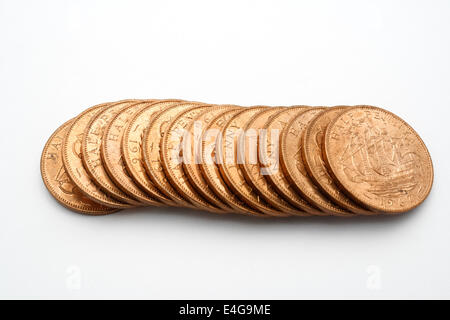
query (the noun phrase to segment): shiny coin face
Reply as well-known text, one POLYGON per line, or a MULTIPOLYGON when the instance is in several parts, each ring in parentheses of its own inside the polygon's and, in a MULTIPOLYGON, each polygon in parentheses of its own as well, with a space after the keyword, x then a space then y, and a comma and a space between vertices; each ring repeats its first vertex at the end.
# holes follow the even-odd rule
MULTIPOLYGON (((232 110, 242 109, 241 107, 230 105, 224 105, 222 106, 218 106, 204 107, 201 113, 192 121, 188 127, 188 134, 192 142, 189 147, 185 148, 183 151, 183 169, 191 184, 196 190, 200 194, 210 203, 226 212, 228 212, 232 210, 230 206, 228 205, 217 196, 211 188, 209 183, 204 178, 201 170, 202 139, 204 129, 208 127, 215 118, 232 110)), ((211 135, 207 134, 209 140, 211 139, 211 135)), ((206 147, 210 148, 211 144, 206 147)))
POLYGON ((128 208, 132 206, 130 205, 119 201, 113 198, 94 183, 91 177, 83 165, 81 149, 84 133, 91 120, 100 112, 106 109, 110 105, 106 104, 102 104, 90 108, 77 117, 73 122, 68 130, 63 146, 63 161, 65 169, 70 178, 85 195, 94 201, 105 206, 117 208, 128 208))
POLYGON ((48 190, 59 203, 71 210, 84 214, 99 215, 109 214, 117 211, 117 209, 107 207, 99 204, 86 197, 77 187, 72 181, 66 172, 63 164, 62 155, 63 145, 64 139, 73 121, 71 120, 57 129, 49 139, 44 148, 41 159, 41 172, 43 180, 48 190))
POLYGON ((143 142, 143 153, 145 169, 152 182, 159 190, 173 201, 179 205, 193 208, 194 206, 187 199, 183 198, 180 194, 171 184, 168 180, 162 163, 161 152, 161 143, 164 135, 167 131, 169 124, 182 112, 199 106, 199 103, 183 102, 162 111, 151 121, 145 134, 143 142))
POLYGON ((266 214, 273 216, 289 216, 289 214, 280 211, 270 205, 259 195, 255 189, 246 182, 245 177, 240 166, 245 160, 245 153, 249 151, 251 140, 243 129, 248 121, 250 119, 263 110, 267 109, 267 107, 252 107, 244 110, 232 117, 224 127, 220 133, 222 141, 220 150, 222 153, 221 157, 222 161, 219 164, 220 171, 225 181, 231 190, 237 194, 241 199, 251 207, 266 214))
POLYGON ((94 117, 92 119, 86 128, 82 142, 82 158, 85 168, 92 178, 92 179, 102 190, 118 200, 135 206, 141 205, 140 202, 129 196, 118 187, 116 185, 109 176, 105 168, 101 155, 101 147, 105 129, 117 113, 124 108, 136 104, 136 101, 126 101, 112 104, 99 113, 94 117))
POLYGON ((355 201, 377 212, 392 213, 401 213, 413 209, 425 200, 431 190, 433 181, 433 166, 428 150, 418 134, 404 121, 388 111, 378 108, 367 106, 360 106, 341 113, 328 127, 325 135, 324 154, 325 159, 333 175, 340 185, 355 201))
POLYGON ((220 134, 228 121, 236 115, 243 111, 243 109, 236 109, 222 113, 210 121, 208 126, 205 127, 202 133, 202 139, 201 160, 199 166, 206 182, 214 193, 225 203, 238 213, 258 217, 269 217, 269 216, 261 212, 250 207, 238 197, 236 195, 229 187, 223 179, 219 169, 219 163, 222 162, 220 149, 222 141, 220 134))
POLYGON ((160 206, 163 204, 146 193, 135 183, 132 177, 128 172, 123 159, 122 150, 122 141, 125 130, 128 124, 135 114, 154 102, 141 102, 124 108, 116 114, 110 122, 105 130, 102 142, 101 155, 105 168, 113 182, 126 193, 131 197, 137 200, 144 205, 160 206))
POLYGON ((168 205, 176 205, 173 201, 162 193, 155 186, 147 175, 144 164, 142 147, 143 143, 143 139, 149 125, 153 118, 160 112, 164 110, 180 103, 180 100, 168 100, 166 101, 162 101, 151 104, 140 110, 130 121, 126 128, 122 142, 123 159, 128 171, 138 186, 154 198, 168 205))
POLYGON ((341 106, 331 108, 318 115, 315 119, 313 119, 307 128, 303 136, 303 147, 302 152, 304 163, 310 177, 319 189, 341 207, 358 214, 375 214, 357 204, 344 194, 336 184, 327 169, 323 158, 323 141, 326 129, 331 121, 350 107, 341 106))
POLYGON ((260 143, 259 152, 260 165, 269 173, 265 175, 265 177, 275 190, 287 201, 297 208, 310 214, 319 215, 323 213, 305 201, 301 195, 294 188, 290 181, 289 182, 280 166, 280 145, 281 135, 286 126, 299 114, 308 109, 308 107, 302 106, 298 106, 296 107, 291 107, 278 112, 269 119, 264 126, 265 132, 280 132, 280 137, 274 137, 270 134, 267 135, 267 139, 263 139, 260 143))
POLYGON ((280 146, 281 166, 286 176, 296 190, 298 192, 313 205, 321 209, 325 214, 338 215, 345 215, 348 213, 333 203, 321 193, 310 178, 305 168, 302 153, 302 137, 310 122, 318 115, 323 112, 327 108, 311 108, 299 114, 290 122, 282 133, 280 146))
POLYGON ((264 126, 270 118, 286 108, 276 108, 274 107, 261 111, 249 120, 243 129, 249 140, 247 143, 243 161, 240 165, 247 182, 272 206, 278 210, 286 213, 298 215, 306 215, 306 212, 297 209, 291 205, 279 195, 269 182, 266 180, 265 176, 272 173, 260 165, 258 154, 258 146, 261 147, 270 135, 272 141, 279 141, 279 130, 269 131, 263 130, 264 126))
POLYGON ((206 201, 195 189, 190 182, 183 169, 183 162, 190 163, 194 160, 189 158, 189 152, 185 153, 185 149, 191 149, 194 142, 189 134, 188 128, 197 116, 201 114, 206 109, 212 106, 201 106, 187 109, 179 114, 168 126, 161 142, 161 155, 162 163, 166 176, 171 184, 184 198, 189 200, 195 207, 205 210, 214 212, 223 213, 224 211, 206 201))

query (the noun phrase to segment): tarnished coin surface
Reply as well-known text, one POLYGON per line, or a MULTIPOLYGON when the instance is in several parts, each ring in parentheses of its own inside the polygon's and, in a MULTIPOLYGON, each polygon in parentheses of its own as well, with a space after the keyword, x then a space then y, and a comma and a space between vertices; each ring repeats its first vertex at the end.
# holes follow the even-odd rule
POLYGON ((203 146, 202 143, 202 138, 204 129, 209 126, 212 121, 217 117, 231 110, 242 109, 241 107, 230 105, 219 105, 217 106, 205 107, 201 114, 197 116, 187 129, 192 140, 190 147, 183 150, 183 167, 187 177, 194 188, 210 203, 227 212, 233 209, 223 201, 211 190, 210 185, 204 178, 200 167, 202 159, 201 155, 203 146))
POLYGON ((280 166, 280 147, 279 147, 281 135, 287 124, 299 114, 310 108, 305 106, 294 106, 281 111, 271 117, 264 126, 265 132, 279 132, 279 137, 272 137, 271 133, 267 135, 267 139, 261 140, 259 147, 259 158, 260 164, 265 170, 269 172, 265 177, 275 190, 289 202, 294 206, 310 214, 322 214, 320 210, 310 205, 293 187, 290 181, 289 182, 280 166))
POLYGON ((279 131, 266 131, 262 129, 272 116, 287 108, 273 107, 261 111, 251 118, 243 128, 245 133, 251 141, 246 141, 246 150, 244 153, 243 163, 240 165, 247 182, 271 205, 277 209, 283 212, 296 215, 307 215, 305 211, 299 210, 283 199, 266 179, 265 176, 272 173, 270 170, 264 170, 267 168, 260 166, 258 158, 258 146, 262 146, 269 136, 271 136, 273 141, 277 141, 279 137, 279 131))
POLYGON ((206 109, 211 108, 211 106, 197 106, 199 107, 190 108, 178 114, 168 126, 161 142, 161 155, 162 163, 166 176, 171 184, 184 198, 189 200, 196 207, 204 210, 223 213, 223 210, 209 203, 199 194, 191 184, 183 169, 183 162, 190 163, 194 160, 189 158, 189 153, 184 153, 187 149, 191 150, 191 146, 193 142, 188 130, 187 129, 194 119, 206 109))
POLYGON ((116 200, 104 192, 93 182, 91 177, 84 167, 82 159, 81 148, 83 137, 88 124, 91 120, 97 114, 109 106, 106 104, 102 104, 90 108, 78 116, 72 123, 65 138, 63 146, 63 161, 65 169, 70 178, 85 195, 94 201, 103 205, 116 208, 129 208, 131 205, 116 200))
POLYGON ((92 179, 102 190, 118 200, 136 206, 142 205, 141 203, 129 196, 118 187, 116 185, 109 176, 104 166, 101 154, 101 147, 105 129, 115 115, 124 108, 137 103, 136 101, 125 101, 111 104, 93 118, 87 126, 84 135, 82 142, 82 158, 85 168, 92 178, 92 179))
POLYGON ((143 108, 153 103, 154 102, 142 102, 126 107, 117 113, 106 127, 102 141, 101 155, 105 168, 113 182, 126 193, 140 202, 145 205, 160 206, 163 204, 146 193, 140 188, 138 186, 128 172, 123 160, 122 149, 122 141, 124 132, 127 125, 134 115, 143 108))
POLYGON ((183 102, 162 111, 153 118, 149 125, 144 137, 143 148, 144 165, 148 175, 155 186, 168 197, 179 205, 193 208, 195 206, 191 204, 191 202, 183 198, 176 189, 174 189, 168 180, 162 164, 161 153, 161 142, 169 124, 183 111, 199 106, 199 103, 183 102))
POLYGON ((356 201, 362 205, 378 212, 389 213, 402 213, 414 208, 423 202, 428 195, 432 187, 434 175, 432 161, 425 145, 420 137, 407 123, 397 116, 383 109, 369 106, 360 106, 344 112, 331 122, 325 133, 324 156, 332 174, 344 190, 356 201))
POLYGON ((57 201, 69 209, 83 214, 100 215, 109 214, 117 211, 117 209, 107 207, 99 204, 86 197, 77 187, 66 173, 63 163, 62 158, 63 143, 67 132, 73 121, 74 120, 70 120, 57 129, 48 140, 44 148, 41 159, 41 173, 44 183, 48 190, 57 201))
POLYGON ((302 153, 302 137, 311 120, 327 109, 317 107, 306 110, 298 115, 290 122, 282 133, 280 146, 281 166, 286 176, 296 190, 311 203, 322 210, 326 216, 328 214, 335 215, 347 215, 347 211, 340 208, 323 195, 311 180, 305 168, 302 153))
POLYGON ((324 111, 311 121, 303 136, 303 144, 302 153, 305 167, 316 186, 320 188, 322 192, 331 198, 336 203, 340 206, 354 213, 361 214, 372 214, 374 213, 362 207, 354 202, 341 191, 339 187, 335 184, 334 180, 330 175, 323 159, 323 141, 327 126, 335 118, 350 107, 342 106, 337 106, 324 111))
POLYGON ((160 111, 180 103, 180 100, 168 100, 164 101, 161 101, 148 105, 137 113, 130 121, 126 128, 122 142, 122 149, 124 162, 128 170, 129 174, 133 177, 135 182, 145 191, 154 198, 169 205, 175 205, 175 202, 159 191, 151 181, 146 172, 144 164, 142 146, 145 133, 151 121, 160 111))
POLYGON ((211 120, 207 126, 203 129, 202 136, 202 145, 200 166, 204 179, 214 193, 224 202, 232 208, 238 213, 258 217, 268 217, 270 216, 250 207, 238 197, 235 194, 228 186, 222 178, 219 168, 219 164, 223 161, 221 152, 215 150, 221 150, 222 139, 220 133, 224 126, 231 118, 246 108, 236 109, 222 113, 211 120))
POLYGON ((218 165, 223 178, 231 190, 235 192, 240 198, 250 206, 255 209, 271 216, 289 216, 289 214, 280 211, 268 204, 246 181, 239 163, 243 162, 245 158, 244 154, 248 151, 249 138, 243 130, 247 122, 258 113, 263 110, 267 109, 267 107, 253 107, 245 109, 231 118, 225 125, 220 134, 222 139, 221 146, 222 157, 223 161, 218 165))

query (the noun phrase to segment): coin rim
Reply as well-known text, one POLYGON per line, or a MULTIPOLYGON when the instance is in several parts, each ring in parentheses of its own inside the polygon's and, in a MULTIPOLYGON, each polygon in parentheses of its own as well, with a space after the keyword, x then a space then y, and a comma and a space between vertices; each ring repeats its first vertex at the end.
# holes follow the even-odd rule
MULTIPOLYGON (((164 205, 160 202, 159 202, 151 197, 133 182, 133 189, 139 190, 141 194, 137 194, 131 191, 128 187, 128 183, 124 183, 120 177, 110 168, 109 163, 111 161, 109 157, 108 144, 106 143, 108 134, 113 126, 115 120, 119 118, 122 114, 124 112, 132 108, 135 108, 139 106, 145 107, 145 105, 152 103, 147 101, 140 101, 135 104, 125 107, 121 110, 112 118, 110 122, 104 130, 104 134, 102 140, 103 142, 101 148, 101 157, 107 172, 114 183, 126 193, 140 202, 144 205, 156 206, 156 207, 164 205)), ((119 147, 121 154, 122 152, 121 147, 122 141, 119 141, 119 147)), ((124 124, 126 128, 126 126, 132 118, 130 118, 128 122, 124 124)))
MULTIPOLYGON (((178 122, 180 118, 184 116, 188 113, 203 108, 209 108, 212 106, 210 105, 201 106, 197 106, 184 110, 180 113, 178 113, 168 125, 161 142, 160 152, 161 160, 166 176, 171 184, 182 197, 189 200, 195 207, 205 210, 220 213, 224 213, 224 210, 217 207, 211 204, 199 194, 198 194, 193 186, 187 180, 186 182, 188 186, 192 190, 185 190, 182 185, 180 185, 178 178, 173 175, 172 167, 169 164, 170 160, 169 158, 170 156, 168 147, 167 147, 169 136, 171 132, 174 125, 178 122), (210 205, 211 207, 207 206, 210 205)), ((181 165, 181 170, 185 171, 181 165)))
POLYGON ((403 119, 393 113, 382 108, 368 105, 361 106, 358 106, 342 113, 331 122, 326 131, 324 139, 324 158, 328 166, 333 177, 342 189, 349 196, 356 202, 378 213, 389 214, 397 214, 404 213, 418 207, 420 205, 428 198, 434 183, 434 168, 431 156, 427 147, 417 132, 403 119), (426 165, 431 171, 430 174, 431 179, 422 199, 418 203, 413 206, 410 206, 402 210, 386 210, 383 208, 372 205, 363 201, 347 187, 339 180, 334 171, 332 161, 330 161, 330 152, 328 149, 331 129, 343 115, 349 112, 355 112, 356 109, 364 109, 377 110, 386 113, 406 126, 415 135, 419 142, 423 146, 426 156, 429 161, 426 165))
MULTIPOLYGON (((89 122, 85 130, 82 142, 82 158, 83 164, 86 170, 93 180, 103 191, 119 201, 122 201, 132 206, 142 206, 142 203, 138 201, 133 197, 131 197, 120 188, 116 184, 110 176, 104 165, 102 156, 101 155, 101 150, 103 142, 104 135, 101 136, 101 143, 99 147, 101 166, 103 167, 108 178, 117 190, 113 190, 110 186, 104 183, 103 178, 99 176, 95 170, 91 167, 90 163, 87 158, 88 153, 88 135, 92 127, 93 123, 101 117, 104 112, 108 111, 108 109, 125 103, 135 103, 132 99, 131 101, 121 101, 110 104, 106 109, 101 111, 95 116, 89 122), (122 194, 117 193, 118 190, 122 194)), ((117 113, 111 117, 110 121, 114 120, 115 115, 122 111, 122 110, 128 106, 124 106, 119 109, 117 113)), ((105 131, 109 123, 107 123, 104 129, 105 131)))
MULTIPOLYGON (((131 164, 131 157, 128 150, 129 143, 128 138, 131 131, 132 125, 136 120, 139 117, 150 108, 154 107, 161 103, 174 103, 183 102, 183 100, 160 100, 143 108, 135 114, 127 124, 124 133, 122 140, 121 146, 121 150, 125 165, 129 173, 134 179, 137 185, 153 197, 164 203, 168 205, 175 206, 176 204, 174 201, 165 195, 157 188, 149 177, 145 168, 143 156, 143 152, 144 138, 146 134, 146 130, 144 131, 141 143, 142 165, 144 169, 148 180, 146 182, 149 186, 145 185, 141 180, 141 179, 135 172, 135 168, 131 164)), ((161 110, 155 112, 154 116, 160 112, 165 110, 161 110)), ((152 121, 149 119, 149 125, 152 121)))
MULTIPOLYGON (((238 187, 234 185, 233 180, 230 176, 228 169, 225 163, 219 163, 218 167, 222 176, 224 181, 230 188, 242 201, 246 203, 251 207, 265 214, 275 217, 287 217, 292 215, 290 215, 280 211, 268 204, 267 204, 263 198, 264 203, 262 204, 258 203, 256 204, 247 197, 240 191, 238 187)), ((249 111, 258 109, 263 110, 271 107, 265 106, 252 106, 241 111, 228 120, 220 132, 221 137, 222 141, 224 141, 227 129, 231 123, 233 121, 244 113, 249 111)), ((222 143, 221 148, 222 154, 226 154, 225 153, 226 144, 222 143)))
MULTIPOLYGON (((286 155, 287 151, 286 148, 287 140, 288 140, 287 136, 289 132, 289 128, 293 125, 295 121, 301 117, 307 112, 311 112, 314 110, 321 110, 318 114, 313 117, 306 125, 307 125, 316 117, 326 110, 327 110, 327 107, 315 107, 312 109, 308 109, 296 115, 289 123, 285 128, 281 134, 280 151, 280 161, 281 167, 285 175, 288 180, 293 186, 308 202, 321 210, 322 211, 315 214, 318 215, 324 215, 339 216, 346 213, 346 211, 333 202, 327 197, 324 195, 317 189, 319 193, 324 199, 328 200, 330 204, 334 206, 334 207, 324 205, 323 202, 325 201, 318 201, 315 199, 296 182, 291 173, 292 170, 290 162, 287 160, 286 155)), ((299 137, 299 139, 302 140, 303 136, 299 137)), ((315 185, 311 178, 311 183, 315 185)))

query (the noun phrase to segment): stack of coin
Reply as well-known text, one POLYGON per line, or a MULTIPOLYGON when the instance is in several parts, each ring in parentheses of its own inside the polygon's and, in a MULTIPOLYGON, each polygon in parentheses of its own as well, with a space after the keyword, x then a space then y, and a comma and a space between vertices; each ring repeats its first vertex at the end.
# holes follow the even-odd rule
POLYGON ((95 215, 109 214, 126 208, 171 206, 199 209, 219 214, 234 213, 258 217, 327 216, 353 217, 359 215, 394 214, 409 211, 423 202, 430 192, 433 181, 433 166, 428 150, 418 134, 405 122, 397 116, 383 109, 370 106, 309 107, 305 106, 282 107, 215 105, 179 100, 124 100, 94 106, 59 127, 46 143, 41 160, 41 171, 44 182, 51 194, 65 207, 81 213, 95 215))

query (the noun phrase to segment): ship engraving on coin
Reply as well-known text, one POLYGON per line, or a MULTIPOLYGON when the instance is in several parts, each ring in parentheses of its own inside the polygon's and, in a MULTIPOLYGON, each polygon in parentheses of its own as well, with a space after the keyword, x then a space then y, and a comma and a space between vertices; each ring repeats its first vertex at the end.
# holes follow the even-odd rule
POLYGON ((392 213, 400 213, 413 209, 425 200, 431 189, 433 181, 433 166, 428 150, 418 134, 403 120, 391 113, 380 108, 365 106, 360 106, 344 112, 331 123, 326 131, 324 155, 331 172, 340 185, 351 197, 362 205, 379 212, 392 213))
POLYGON ((41 173, 44 183, 49 191, 56 200, 64 206, 71 210, 75 211, 79 213, 94 215, 101 215, 113 213, 117 211, 117 209, 106 207, 99 204, 86 197, 76 186, 67 174, 64 167, 62 159, 63 142, 66 134, 73 121, 71 119, 56 130, 49 139, 44 148, 41 159, 41 173))

